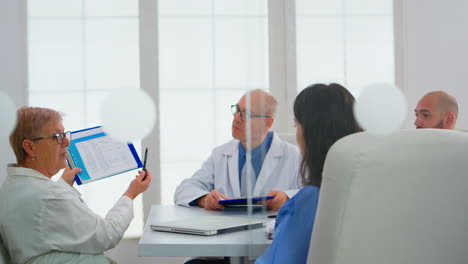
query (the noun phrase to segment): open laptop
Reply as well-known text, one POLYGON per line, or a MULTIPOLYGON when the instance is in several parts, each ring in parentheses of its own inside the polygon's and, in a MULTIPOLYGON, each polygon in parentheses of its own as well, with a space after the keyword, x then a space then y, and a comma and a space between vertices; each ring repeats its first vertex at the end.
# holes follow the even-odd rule
POLYGON ((150 228, 155 231, 160 231, 207 236, 255 228, 263 227, 268 220, 266 219, 258 219, 237 217, 225 216, 203 216, 205 217, 187 218, 187 219, 162 222, 151 224, 150 228))

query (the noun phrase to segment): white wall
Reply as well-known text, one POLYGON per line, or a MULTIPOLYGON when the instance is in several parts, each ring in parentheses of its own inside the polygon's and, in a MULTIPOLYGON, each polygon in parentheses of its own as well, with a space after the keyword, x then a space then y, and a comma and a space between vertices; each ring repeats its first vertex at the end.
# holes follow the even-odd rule
POLYGON ((466 28, 468 24, 468 0, 395 0, 396 61, 396 82, 402 88, 408 99, 410 116, 406 126, 413 127, 414 118, 413 111, 418 100, 427 92, 437 90, 444 90, 456 97, 459 105, 459 117, 456 128, 468 128, 468 84, 467 80, 468 74, 468 32, 466 28))
MULTIPOLYGON (((26 3, 25 0, 19 0, 17 1, 0 1, 0 89, 8 94, 13 100, 17 107, 26 105, 28 101, 27 92, 27 79, 26 56, 26 12, 24 7, 26 3)), ((7 138, 0 138, 0 183, 6 175, 6 163, 16 162, 7 138)))

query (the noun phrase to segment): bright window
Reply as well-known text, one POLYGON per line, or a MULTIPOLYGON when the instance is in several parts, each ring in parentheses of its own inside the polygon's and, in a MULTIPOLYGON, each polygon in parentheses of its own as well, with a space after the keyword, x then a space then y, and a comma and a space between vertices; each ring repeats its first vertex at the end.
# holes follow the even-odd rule
MULTIPOLYGON (((269 53, 269 38, 283 29, 296 34, 286 34, 285 43, 295 42, 296 52, 282 51, 297 67, 288 78, 297 78, 297 85, 285 85, 274 95, 295 94, 309 84, 320 82, 336 82, 344 84, 356 97, 364 86, 374 82, 394 82, 393 12, 391 0, 295 0, 295 9, 284 8, 276 1, 254 0, 158 0, 158 13, 151 14, 158 17, 158 28, 142 27, 158 32, 159 44, 153 49, 158 49, 159 82, 150 85, 159 88, 160 152, 161 202, 172 205, 175 188, 182 180, 191 176, 209 156, 213 148, 230 140, 232 116, 229 106, 234 103, 248 90, 256 88, 270 90, 269 77, 283 75, 286 67, 269 67, 278 54, 269 53), (295 24, 284 27, 274 27, 282 21, 268 21, 268 11, 271 7, 282 17, 295 17, 295 24)), ((103 0, 99 1, 81 0, 29 0, 29 81, 31 105, 51 107, 66 113, 64 123, 67 129, 73 130, 100 124, 98 113, 101 101, 113 88, 140 88, 139 56, 145 56, 147 51, 139 49, 138 0, 103 0)), ((133 175, 109 178, 80 188, 91 208, 103 215, 124 191, 133 175)), ((142 229, 141 200, 137 200, 136 214, 140 216, 133 223, 129 233, 136 234, 142 229)), ((293 105, 282 105, 281 109, 290 109, 293 105)), ((286 120, 284 124, 292 124, 292 120, 286 120)))
POLYGON ((344 85, 356 96, 366 86, 372 83, 379 82, 394 83, 393 6, 393 1, 389 0, 296 0, 297 53, 297 67, 298 91, 313 83, 322 82, 337 82, 344 85))
POLYGON ((267 8, 267 0, 215 1, 159 0, 159 42, 161 153, 161 187, 163 204, 172 204, 175 187, 183 180, 191 176, 209 156, 213 148, 230 140, 232 116, 229 105, 235 104, 246 91, 259 88, 268 90, 268 29, 266 12, 267 8))
MULTIPOLYGON (((30 105, 47 107, 60 111, 65 114, 63 122, 66 130, 76 130, 101 124, 99 117, 99 111, 102 100, 114 89, 123 88, 139 89, 139 61, 138 0, 103 0, 97 1, 75 0, 28 0, 29 91, 30 105)), ((77 187, 89 207, 103 217, 127 188, 136 173, 132 172, 77 187)), ((135 201, 135 218, 125 236, 139 236, 143 227, 141 195, 135 201)), ((139 150, 140 142, 133 142, 139 150)))

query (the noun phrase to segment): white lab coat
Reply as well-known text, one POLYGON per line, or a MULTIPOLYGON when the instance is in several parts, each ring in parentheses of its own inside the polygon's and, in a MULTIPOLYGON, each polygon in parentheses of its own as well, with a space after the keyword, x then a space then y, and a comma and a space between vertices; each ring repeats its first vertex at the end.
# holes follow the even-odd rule
POLYGON ((55 182, 38 172, 32 169, 16 167, 8 167, 8 176, 0 189, 0 234, 13 263, 100 263, 111 263, 102 253, 116 246, 133 218, 133 202, 128 196, 122 196, 104 218, 97 215, 88 208, 81 198, 79 192, 62 180, 55 182))
MULTIPOLYGON (((186 179, 176 188, 174 199, 176 205, 189 206, 189 203, 206 194, 215 189, 229 198, 241 197, 238 165, 239 147, 239 140, 234 139, 214 149, 208 160, 204 162, 201 168, 190 178, 186 179)), ((253 196, 263 196, 274 190, 284 191, 290 198, 301 188, 298 175, 300 160, 300 154, 297 147, 283 141, 275 134, 274 135, 270 148, 265 158, 260 172, 253 190, 253 196)))

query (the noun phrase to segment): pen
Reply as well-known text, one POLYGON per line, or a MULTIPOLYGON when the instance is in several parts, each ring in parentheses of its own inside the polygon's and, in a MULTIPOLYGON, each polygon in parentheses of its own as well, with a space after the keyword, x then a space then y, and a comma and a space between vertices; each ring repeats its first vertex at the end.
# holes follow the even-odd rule
POLYGON ((276 218, 276 215, 269 215, 266 217, 271 218, 276 218))
MULTIPOLYGON (((146 172, 146 167, 147 157, 148 149, 146 146, 144 157, 143 167, 142 170, 146 172)), ((144 181, 146 177, 146 173, 142 180, 143 181, 144 181)))

